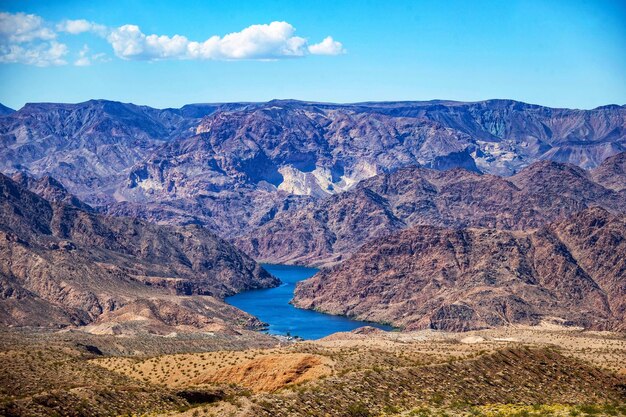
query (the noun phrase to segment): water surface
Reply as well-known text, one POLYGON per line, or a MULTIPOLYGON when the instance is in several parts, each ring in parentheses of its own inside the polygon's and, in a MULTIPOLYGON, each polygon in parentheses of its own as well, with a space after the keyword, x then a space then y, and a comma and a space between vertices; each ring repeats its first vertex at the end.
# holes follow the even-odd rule
POLYGON ((269 324, 268 333, 272 334, 297 336, 307 339, 317 339, 337 332, 350 331, 366 325, 388 330, 392 327, 354 320, 344 317, 325 314, 313 311, 296 308, 289 303, 293 296, 296 283, 312 276, 316 273, 317 269, 296 266, 265 264, 262 266, 269 272, 280 279, 282 283, 279 287, 267 289, 251 290, 226 298, 226 302, 257 317, 262 321, 269 324))

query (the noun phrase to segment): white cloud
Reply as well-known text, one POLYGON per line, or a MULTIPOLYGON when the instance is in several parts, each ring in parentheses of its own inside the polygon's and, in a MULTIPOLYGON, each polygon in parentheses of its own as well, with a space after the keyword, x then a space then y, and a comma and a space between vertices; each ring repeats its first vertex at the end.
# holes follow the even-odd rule
POLYGON ((53 65, 64 65, 67 63, 64 58, 68 53, 68 49, 66 45, 55 41, 51 41, 25 47, 19 44, 0 45, 0 63, 18 63, 43 67, 53 65))
POLYGON ((91 61, 89 56, 87 55, 89 51, 89 47, 85 44, 79 53, 79 57, 75 60, 74 65, 77 66, 87 66, 91 65, 91 61))
POLYGON ((292 57, 303 56, 306 52, 306 39, 294 36, 295 28, 287 22, 274 22, 268 24, 252 25, 239 32, 230 33, 221 38, 214 36, 201 44, 197 42, 191 42, 191 57, 196 57, 204 59, 274 59, 284 57, 292 57))
POLYGON ((107 39, 117 56, 126 59, 153 60, 158 59, 177 58, 183 56, 189 41, 183 36, 175 35, 171 38, 167 36, 147 35, 143 34, 138 26, 134 25, 125 25, 111 31, 107 39))
MULTIPOLYGON (((64 20, 54 26, 49 25, 39 16, 33 14, 0 12, 0 63, 21 63, 41 66, 66 64, 67 46, 55 40, 59 34, 77 35, 87 33, 95 34, 107 40, 117 57, 127 60, 145 60, 150 61, 171 59, 224 60, 271 60, 295 57, 302 57, 310 54, 321 55, 337 55, 345 52, 341 43, 328 36, 321 43, 309 45, 307 39, 295 35, 296 29, 289 23, 276 21, 269 24, 252 25, 238 32, 233 32, 222 37, 215 35, 203 41, 192 41, 182 35, 145 35, 137 25, 128 24, 113 29, 84 19, 64 20)), ((87 66, 96 61, 103 61, 107 58, 102 54, 89 55, 89 49, 86 44, 73 62, 75 66, 87 66)))
POLYGON ((111 59, 104 53, 96 53, 91 56, 91 60, 94 62, 109 62, 111 59))
POLYGON ((301 37, 295 36, 295 28, 287 22, 273 22, 269 24, 252 25, 239 32, 230 33, 222 37, 218 36, 213 36, 204 41, 191 41, 181 35, 175 35, 171 37, 163 35, 145 35, 137 25, 125 25, 111 31, 107 39, 118 57, 129 60, 197 59, 212 60, 232 60, 247 59, 268 60, 293 57, 301 57, 310 53, 315 54, 337 55, 344 52, 341 43, 334 41, 330 36, 319 44, 308 46, 307 40, 301 37))
POLYGON ((341 42, 335 41, 331 36, 327 36, 321 43, 311 45, 307 48, 311 54, 320 55, 337 55, 342 54, 346 52, 341 42))
POLYGON ((78 57, 74 62, 74 66, 89 66, 93 64, 91 63, 98 62, 103 62, 107 61, 106 54, 102 53, 90 54, 89 55, 90 49, 86 43, 79 52, 78 57))
POLYGON ((16 43, 21 43, 36 40, 51 40, 56 37, 56 33, 50 29, 44 26, 44 21, 41 17, 32 14, 0 12, 0 37, 3 42, 16 43))
POLYGON ((74 65, 77 66, 83 67, 84 66, 89 66, 92 64, 90 58, 85 56, 81 57, 79 57, 79 58, 75 60, 74 65))
POLYGON ((63 65, 67 63, 64 58, 68 51, 67 45, 55 41, 56 33, 47 26, 42 18, 33 14, 0 12, 0 63, 19 63, 38 66, 63 65))
POLYGON ((70 34, 75 35, 87 32, 91 32, 99 35, 104 37, 108 35, 109 30, 106 26, 85 20, 86 19, 79 19, 75 20, 65 20, 60 23, 56 25, 56 30, 60 32, 65 32, 70 34))

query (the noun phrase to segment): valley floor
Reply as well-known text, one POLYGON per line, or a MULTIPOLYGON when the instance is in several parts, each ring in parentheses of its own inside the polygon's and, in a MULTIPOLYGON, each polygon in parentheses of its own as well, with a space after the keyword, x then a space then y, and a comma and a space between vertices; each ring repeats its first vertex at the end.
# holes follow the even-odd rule
POLYGON ((125 337, 87 335, 80 332, 44 332, 5 330, 0 335, 0 415, 15 416, 21 415, 100 416, 118 415, 181 416, 321 416, 371 417, 376 416, 544 416, 626 415, 626 338, 623 334, 582 331, 549 326, 529 327, 516 326, 468 333, 420 332, 387 332, 365 327, 350 333, 338 333, 317 341, 295 342, 255 333, 125 337))

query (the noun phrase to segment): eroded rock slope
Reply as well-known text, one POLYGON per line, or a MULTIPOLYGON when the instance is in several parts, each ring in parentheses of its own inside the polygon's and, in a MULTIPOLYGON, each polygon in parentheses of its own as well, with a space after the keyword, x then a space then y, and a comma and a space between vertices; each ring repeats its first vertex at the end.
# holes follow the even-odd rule
POLYGON ((375 239, 365 245, 351 258, 332 268, 323 270, 311 278, 298 284, 293 302, 299 307, 346 315, 360 319, 391 323, 409 329, 428 328, 453 331, 460 331, 512 324, 538 325, 545 321, 596 329, 624 330, 626 287, 626 216, 613 215, 601 208, 592 208, 532 232, 510 231, 477 228, 453 229, 431 226, 417 226, 381 239, 375 239))
POLYGON ((81 208, 81 204, 52 203, 22 187, 7 177, 0 174, 0 323, 7 325, 58 326, 90 324, 106 318, 117 319, 126 311, 128 320, 156 319, 157 324, 202 328, 214 324, 218 328, 225 323, 255 324, 255 319, 219 301, 223 297, 243 290, 276 285, 278 281, 247 256, 222 239, 199 227, 159 226, 134 219, 103 216, 81 208))

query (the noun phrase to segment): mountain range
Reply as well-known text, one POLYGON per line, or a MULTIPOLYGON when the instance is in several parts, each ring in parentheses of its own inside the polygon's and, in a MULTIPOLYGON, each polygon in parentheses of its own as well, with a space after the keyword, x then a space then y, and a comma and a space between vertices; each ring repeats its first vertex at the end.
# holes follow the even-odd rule
POLYGON ((624 330, 624 218, 626 203, 626 106, 609 105, 590 110, 556 109, 506 100, 467 103, 447 101, 337 104, 276 100, 265 103, 193 104, 175 110, 99 100, 76 104, 31 103, 18 110, 2 109, 0 116, 0 172, 0 233, 1 289, 0 320, 4 325, 83 326, 100 333, 168 333, 180 331, 238 331, 262 326, 258 320, 222 302, 224 297, 247 289, 274 287, 280 283, 253 260, 328 267, 297 287, 294 302, 297 306, 415 329, 471 330, 508 324, 539 324, 547 321, 598 329, 624 330))
POLYGON ((508 176, 539 160, 548 160, 592 168, 608 157, 626 150, 626 110, 624 106, 611 105, 589 110, 556 109, 508 100, 492 100, 470 103, 446 101, 334 104, 279 100, 262 103, 200 104, 164 110, 101 100, 76 104, 32 103, 0 117, 0 171, 10 174, 21 171, 36 177, 51 174, 80 199, 113 214, 138 216, 156 222, 174 224, 200 224, 225 237, 238 236, 269 221, 277 214, 350 189, 363 179, 415 165, 440 170, 459 167, 478 172, 508 176))
POLYGON ((312 265, 329 265, 346 259, 365 242, 417 225, 428 225, 452 228, 480 227, 507 230, 524 230, 533 229, 590 207, 602 207, 614 213, 623 213, 626 209, 626 193, 623 188, 625 183, 626 152, 607 159, 595 170, 587 171, 571 164, 548 161, 535 162, 515 175, 506 178, 459 169, 440 171, 418 167, 402 168, 388 174, 381 174, 363 181, 350 190, 318 202, 312 202, 300 209, 280 213, 267 223, 236 239, 237 245, 255 258, 269 262, 282 262, 312 265))

